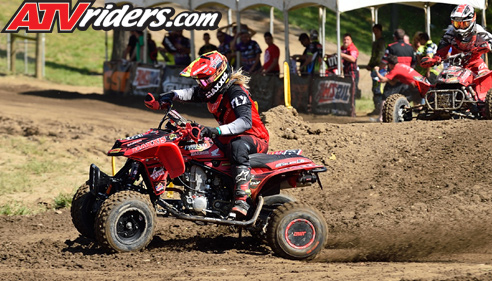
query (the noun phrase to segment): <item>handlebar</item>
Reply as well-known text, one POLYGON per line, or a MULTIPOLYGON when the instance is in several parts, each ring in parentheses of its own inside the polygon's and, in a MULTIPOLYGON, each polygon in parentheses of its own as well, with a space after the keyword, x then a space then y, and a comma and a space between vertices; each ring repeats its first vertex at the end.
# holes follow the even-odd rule
POLYGON ((462 65, 467 63, 467 62, 471 57, 473 53, 471 52, 468 52, 464 53, 458 53, 454 55, 450 56, 442 61, 444 63, 449 63, 450 65, 457 66, 462 66, 462 65))
POLYGON ((159 124, 158 129, 161 130, 163 125, 165 121, 170 120, 174 122, 178 129, 182 132, 184 136, 189 136, 193 141, 198 142, 201 138, 201 129, 200 125, 199 125, 194 122, 188 122, 188 120, 179 114, 176 110, 172 109, 173 104, 171 103, 167 109, 164 115, 159 124))

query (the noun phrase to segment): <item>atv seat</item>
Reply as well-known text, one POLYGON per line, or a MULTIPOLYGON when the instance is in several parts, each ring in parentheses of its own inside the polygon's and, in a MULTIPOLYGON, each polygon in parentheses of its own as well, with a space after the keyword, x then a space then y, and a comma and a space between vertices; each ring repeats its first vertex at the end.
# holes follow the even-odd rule
POLYGON ((266 164, 279 161, 286 159, 293 158, 305 158, 304 156, 298 155, 273 155, 261 153, 257 153, 249 155, 250 160, 250 164, 252 168, 270 168, 268 169, 272 168, 266 164))

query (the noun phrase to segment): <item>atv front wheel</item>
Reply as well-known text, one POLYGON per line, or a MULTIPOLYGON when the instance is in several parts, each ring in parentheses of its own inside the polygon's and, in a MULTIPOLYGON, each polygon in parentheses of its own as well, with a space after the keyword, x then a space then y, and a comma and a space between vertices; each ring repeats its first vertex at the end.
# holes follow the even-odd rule
POLYGON ((133 191, 122 191, 112 195, 103 203, 95 221, 95 232, 98 243, 105 249, 110 251, 121 252, 137 251, 143 249, 149 244, 153 237, 155 230, 156 213, 154 208, 146 195, 133 191))
POLYGON ((484 117, 487 120, 492 120, 492 89, 490 90, 489 90, 486 96, 485 100, 484 117))
POLYGON ((94 224, 96 213, 97 213, 96 198, 90 191, 89 185, 85 184, 80 186, 74 196, 73 195, 71 210, 72 223, 81 235, 91 239, 95 238, 94 228, 94 224))
POLYGON ((395 122, 399 122, 410 121, 412 118, 412 113, 409 109, 410 105, 407 99, 404 95, 398 94, 393 94, 388 97, 385 102, 383 107, 382 114, 383 122, 390 123, 395 122))
POLYGON ((299 260, 306 260, 313 259, 324 247, 326 243, 328 235, 328 229, 325 221, 322 216, 318 211, 307 205, 299 202, 289 202, 280 206, 272 212, 272 216, 267 228, 267 242, 274 252, 280 256, 288 259, 299 260))

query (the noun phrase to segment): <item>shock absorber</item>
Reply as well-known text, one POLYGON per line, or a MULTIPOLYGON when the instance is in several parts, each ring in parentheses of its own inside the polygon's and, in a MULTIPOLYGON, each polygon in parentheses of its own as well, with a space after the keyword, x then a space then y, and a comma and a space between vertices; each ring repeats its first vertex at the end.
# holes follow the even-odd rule
POLYGON ((475 91, 472 87, 473 86, 469 86, 466 88, 470 91, 468 92, 464 92, 467 93, 467 99, 469 95, 470 97, 469 96, 470 101, 477 101, 478 99, 478 97, 475 91))
POLYGON ((132 163, 129 175, 129 182, 132 183, 136 181, 137 179, 139 167, 139 162, 136 162, 136 161, 132 163))

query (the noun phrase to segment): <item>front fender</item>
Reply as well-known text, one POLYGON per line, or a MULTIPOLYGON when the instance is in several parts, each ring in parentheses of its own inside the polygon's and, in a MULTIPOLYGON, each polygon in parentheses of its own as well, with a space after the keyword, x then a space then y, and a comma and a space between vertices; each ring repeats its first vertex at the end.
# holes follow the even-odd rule
POLYGON ((129 157, 140 159, 146 159, 157 158, 162 165, 168 172, 171 178, 175 178, 179 176, 184 173, 185 169, 185 164, 181 153, 179 147, 175 144, 170 142, 166 142, 154 147, 134 153, 129 157))

